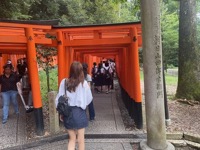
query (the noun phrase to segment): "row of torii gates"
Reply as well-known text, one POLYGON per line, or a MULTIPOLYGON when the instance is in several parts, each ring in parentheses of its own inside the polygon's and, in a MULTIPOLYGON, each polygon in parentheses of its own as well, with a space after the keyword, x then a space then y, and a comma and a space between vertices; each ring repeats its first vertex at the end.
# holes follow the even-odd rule
MULTIPOLYGON (((102 58, 110 58, 115 59, 118 78, 121 86, 123 99, 128 109, 130 114, 135 121, 137 128, 142 128, 143 124, 142 119, 142 108, 140 80, 138 48, 142 46, 141 27, 141 23, 137 22, 116 24, 94 25, 86 26, 68 26, 62 27, 57 25, 58 21, 4 21, 0 20, 0 67, 5 64, 8 58, 10 59, 18 60, 16 58, 27 57, 28 71, 30 79, 32 92, 37 134, 39 135, 43 133, 44 129, 42 106, 42 102, 40 90, 36 52, 36 45, 43 45, 51 47, 56 47, 58 52, 58 83, 69 74, 69 65, 75 60, 88 63, 89 65, 90 70, 93 62, 100 62, 102 58), (56 37, 54 40, 46 37, 46 33, 56 37)), ((144 64, 146 71, 146 87, 145 98, 147 103, 146 107, 147 123, 147 143, 141 142, 144 147, 151 147, 157 149, 167 148, 169 144, 166 141, 165 129, 163 112, 163 96, 162 92, 163 88, 161 83, 162 79, 162 74, 160 70, 162 69, 162 64, 157 62, 162 62, 162 54, 160 46, 160 39, 159 12, 159 2, 143 1, 142 10, 154 10, 149 13, 144 13, 143 26, 144 37, 143 42, 144 53, 143 54, 146 61, 144 64), (156 74, 154 73, 158 70, 160 71, 156 74), (151 67, 147 68, 149 64, 151 67)))
POLYGON ((12 60, 13 64, 15 65, 17 58, 27 57, 28 71, 30 79, 33 98, 33 105, 35 109, 37 132, 38 134, 43 132, 44 127, 42 113, 42 103, 39 80, 36 53, 36 45, 43 45, 51 47, 56 47, 58 52, 58 84, 64 78, 69 76, 69 66, 74 60, 82 62, 86 62, 89 66, 89 70, 91 70, 93 62, 100 62, 104 58, 110 58, 115 59, 117 73, 121 87, 125 94, 125 97, 129 99, 127 101, 129 109, 132 116, 135 120, 138 128, 142 128, 141 93, 140 85, 138 47, 140 47, 142 43, 141 32, 141 23, 139 22, 116 24, 97 25, 85 26, 71 26, 63 27, 52 24, 57 24, 57 20, 53 20, 49 21, 26 21, 0 22, 0 50, 1 58, 0 56, 1 74, 2 72, 2 67, 6 62, 8 58, 12 60), (49 34, 56 37, 55 40, 45 37, 49 34))
POLYGON ((35 111, 36 119, 37 133, 41 133, 44 128, 42 113, 42 101, 41 96, 37 62, 36 53, 36 45, 43 45, 51 47, 56 47, 58 52, 58 84, 64 78, 68 76, 70 64, 75 60, 88 63, 90 71, 92 67, 93 62, 100 62, 104 58, 111 58, 116 60, 117 74, 122 88, 128 97, 130 112, 135 119, 138 128, 142 128, 141 94, 139 68, 138 47, 140 47, 142 43, 141 34, 141 22, 116 24, 81 26, 63 27, 55 25, 56 21, 52 20, 53 21, 45 21, 29 22, 31 21, 0 22, 0 51, 1 55, 0 59, 1 69, 8 59, 12 59, 13 64, 17 60, 15 59, 22 57, 27 57, 28 71, 30 79, 33 98, 33 103, 35 111), (56 39, 54 40, 46 38, 46 33, 56 37, 56 39))

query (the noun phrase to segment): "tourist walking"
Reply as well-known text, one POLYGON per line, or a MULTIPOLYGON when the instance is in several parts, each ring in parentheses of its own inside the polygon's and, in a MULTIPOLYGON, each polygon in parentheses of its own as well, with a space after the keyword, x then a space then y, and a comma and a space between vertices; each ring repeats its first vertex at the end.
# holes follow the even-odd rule
POLYGON ((16 114, 19 114, 18 104, 17 97, 18 92, 17 89, 16 83, 19 82, 20 79, 19 78, 16 74, 14 74, 12 70, 13 68, 12 64, 7 64, 3 67, 4 71, 3 73, 0 77, 0 91, 2 96, 3 102, 3 117, 2 122, 4 125, 7 121, 9 113, 9 108, 10 102, 12 102, 14 107, 14 110, 16 114))
POLYGON ((97 93, 98 92, 97 85, 96 87, 97 78, 97 74, 98 68, 96 62, 94 62, 93 65, 92 72, 91 70, 92 78, 92 85, 94 85, 94 89, 97 93))
POLYGON ((100 63, 98 64, 97 75, 95 85, 96 86, 98 90, 97 89, 98 93, 104 92, 103 91, 104 77, 104 71, 105 71, 102 65, 102 63, 100 63))
POLYGON ((106 95, 107 94, 110 92, 110 88, 112 81, 112 71, 111 67, 110 67, 108 62, 105 62, 104 73, 104 85, 108 86, 107 87, 106 95))
POLYGON ((76 139, 78 142, 78 149, 80 150, 84 150, 85 148, 85 140, 84 136, 85 132, 85 129, 88 125, 88 121, 86 113, 86 108, 91 102, 93 98, 92 95, 91 90, 87 82, 84 78, 83 68, 81 63, 76 61, 71 64, 69 78, 67 79, 63 79, 60 84, 59 91, 56 98, 55 103, 56 101, 56 108, 58 103, 58 99, 60 96, 65 94, 65 85, 66 87, 66 92, 69 99, 68 103, 71 107, 71 113, 70 117, 66 118, 65 116, 60 115, 60 120, 64 122, 64 125, 69 135, 68 150, 75 150, 76 139), (66 85, 65 83, 66 80, 66 85))

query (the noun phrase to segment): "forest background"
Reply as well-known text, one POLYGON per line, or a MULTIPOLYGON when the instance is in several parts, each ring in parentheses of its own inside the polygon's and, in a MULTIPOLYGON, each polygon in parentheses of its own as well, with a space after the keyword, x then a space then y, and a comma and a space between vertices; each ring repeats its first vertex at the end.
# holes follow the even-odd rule
MULTIPOLYGON (((140 4, 138 0, 28 0, 24 1, 18 0, 0 0, 0 8, 1 12, 0 14, 0 18, 4 19, 23 20, 43 20, 60 19, 60 25, 64 25, 68 26, 79 25, 104 24, 114 23, 131 22, 135 22, 141 20, 140 4)), ((178 39, 179 17, 179 2, 175 0, 164 0, 161 5, 161 12, 162 18, 161 22, 162 28, 162 37, 163 51, 164 61, 165 67, 178 67, 178 39)), ((198 33, 200 33, 200 25, 198 22, 198 33)), ((200 45, 200 34, 198 34, 198 42, 200 45)), ((198 21, 200 21, 200 15, 199 13, 198 21)), ((142 57, 140 57, 141 62, 142 64, 142 57)), ((140 49, 140 54, 142 54, 141 51, 140 49)))
MULTIPOLYGON (((24 1, 20 0, 0 0, 0 11, 1 9, 0 17, 1 19, 24 20, 43 20, 60 19, 59 24, 61 25, 70 26, 82 25, 105 24, 117 23, 130 22, 136 22, 141 20, 140 0, 28 0, 24 1)), ((161 5, 161 20, 162 42, 163 55, 164 67, 165 69, 169 68, 178 67, 179 39, 179 22, 180 4, 179 0, 162 0, 161 5)), ((193 0, 196 1, 196 6, 195 6, 197 10, 196 17, 197 30, 195 31, 197 36, 197 46, 200 50, 200 0, 193 0)), ((139 50, 140 58, 140 63, 142 67, 142 49, 139 50)))

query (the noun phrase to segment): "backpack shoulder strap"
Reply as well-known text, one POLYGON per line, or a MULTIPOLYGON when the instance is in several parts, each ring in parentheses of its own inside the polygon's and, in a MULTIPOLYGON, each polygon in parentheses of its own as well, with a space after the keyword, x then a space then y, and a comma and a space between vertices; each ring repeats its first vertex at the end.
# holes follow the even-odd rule
POLYGON ((65 87, 64 85, 65 91, 65 97, 67 97, 67 91, 66 93, 67 87, 67 81, 68 79, 66 77, 65 81, 65 85, 64 83, 65 87))

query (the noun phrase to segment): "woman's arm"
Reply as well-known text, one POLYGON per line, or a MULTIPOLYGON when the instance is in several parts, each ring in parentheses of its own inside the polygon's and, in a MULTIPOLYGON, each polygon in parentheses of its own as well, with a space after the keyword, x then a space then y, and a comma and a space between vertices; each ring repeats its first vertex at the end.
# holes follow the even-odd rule
POLYGON ((55 102, 56 107, 57 107, 58 101, 58 100, 60 96, 65 94, 65 77, 61 82, 60 84, 58 93, 56 97, 55 102))

